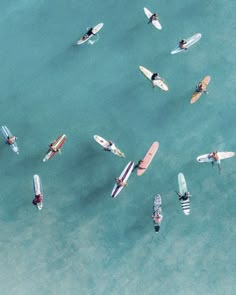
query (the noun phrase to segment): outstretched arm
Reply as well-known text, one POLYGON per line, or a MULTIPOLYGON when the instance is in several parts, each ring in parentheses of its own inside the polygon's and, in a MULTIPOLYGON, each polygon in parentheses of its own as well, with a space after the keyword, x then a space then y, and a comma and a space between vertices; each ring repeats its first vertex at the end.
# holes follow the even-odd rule
POLYGON ((182 197, 180 193, 176 191, 175 190, 176 193, 179 197, 180 199, 182 197))

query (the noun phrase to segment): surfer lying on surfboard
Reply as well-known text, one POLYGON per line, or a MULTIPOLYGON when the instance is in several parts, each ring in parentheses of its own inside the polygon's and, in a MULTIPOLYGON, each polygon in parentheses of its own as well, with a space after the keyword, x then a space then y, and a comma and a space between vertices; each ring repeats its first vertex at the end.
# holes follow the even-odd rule
POLYGON ((7 139, 7 143, 10 145, 14 144, 15 140, 16 142, 17 137, 15 136, 8 136, 7 139))
POLYGON ((179 196, 179 200, 183 200, 183 201, 187 200, 190 196, 192 196, 189 192, 185 192, 184 195, 181 195, 179 192, 175 191, 178 196, 179 196))
POLYGON ((186 50, 189 48, 186 47, 187 41, 184 39, 182 39, 179 43, 179 47, 182 49, 186 50))
POLYGON ((216 162, 218 165, 220 173, 221 171, 221 166, 220 159, 218 155, 218 151, 214 151, 208 155, 208 158, 211 159, 211 158, 213 159, 212 164, 212 168, 214 168, 214 163, 216 162))
POLYGON ((122 179, 116 178, 115 179, 115 180, 117 184, 118 187, 123 187, 128 185, 128 183, 121 180, 122 179))

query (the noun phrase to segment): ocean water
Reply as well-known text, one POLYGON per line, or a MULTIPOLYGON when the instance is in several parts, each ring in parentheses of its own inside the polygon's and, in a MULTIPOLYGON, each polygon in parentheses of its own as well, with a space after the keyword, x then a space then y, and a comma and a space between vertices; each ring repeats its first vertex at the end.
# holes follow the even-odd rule
POLYGON ((100 1, 50 0, 21 0, 0 2, 1 74, 0 100, 1 108, 1 125, 7 125, 18 137, 19 155, 14 154, 1 138, 0 147, 0 181, 1 185, 0 228, 0 285, 2 295, 20 295, 129 294, 181 294, 202 294, 235 295, 235 217, 236 159, 232 158, 222 162, 222 174, 207 164, 200 164, 195 161, 197 156, 214 150, 235 151, 236 141, 234 127, 236 106, 235 93, 236 69, 236 24, 233 12, 236 8, 235 1, 206 0, 202 3, 196 0, 100 1), (155 140, 160 143, 159 150, 149 168, 141 178, 132 173, 128 185, 115 200, 110 197, 115 177, 119 176, 126 164, 131 160, 136 162, 144 156, 149 147, 155 140), (189 190, 192 194, 190 216, 184 216, 174 190, 178 190, 177 175, 184 172, 189 190), (154 88, 138 69, 139 64, 160 73, 170 87, 168 93, 154 88), (46 163, 41 162, 49 143, 64 132, 68 138, 62 149, 62 155, 57 155, 46 163), (154 197, 158 192, 162 197, 163 220, 158 236, 154 232, 151 216, 154 197), (32 181, 34 174, 39 174, 43 183, 44 201, 43 211, 39 211, 32 205, 33 195, 32 181), (93 138, 94 133, 112 140, 127 156, 123 159, 103 151, 93 138), (202 39, 185 53, 171 56, 170 52, 182 38, 187 38, 198 32, 202 33, 202 39), (98 40, 93 44, 74 45, 87 29, 101 22, 105 23, 98 40), (210 75, 209 94, 203 95, 193 106, 189 102, 196 85, 205 75, 210 75), (144 6, 158 13, 163 29, 160 31, 149 25, 143 11, 144 6))

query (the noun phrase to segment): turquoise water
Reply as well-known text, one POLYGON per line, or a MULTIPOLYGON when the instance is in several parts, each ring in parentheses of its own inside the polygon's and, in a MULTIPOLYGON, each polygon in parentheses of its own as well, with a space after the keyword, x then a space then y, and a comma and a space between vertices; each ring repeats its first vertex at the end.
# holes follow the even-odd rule
POLYGON ((0 69, 1 125, 7 125, 17 137, 21 155, 16 155, 2 140, 0 147, 1 166, 0 247, 1 258, 0 275, 1 295, 52 294, 218 294, 235 294, 235 191, 236 171, 234 158, 222 162, 222 174, 207 164, 199 164, 194 160, 197 156, 214 150, 235 151, 236 139, 234 134, 236 61, 235 56, 236 43, 235 2, 230 0, 223 5, 219 0, 199 2, 194 0, 170 1, 78 1, 72 0, 22 1, 1 1, 0 6, 1 65, 0 69), (115 200, 110 197, 115 179, 130 160, 137 162, 155 140, 161 143, 158 152, 149 168, 141 178, 132 173, 127 186, 115 200), (177 174, 183 172, 192 195, 190 216, 184 216, 175 192, 177 188, 177 174), (138 70, 139 64, 158 72, 167 82, 170 90, 166 93, 152 87, 138 70), (57 155, 47 163, 43 163, 42 159, 50 142, 64 132, 68 138, 62 149, 62 156, 57 155), (102 150, 93 139, 94 133, 113 140, 126 155, 124 160, 102 150), (87 28, 103 21, 104 26, 95 45, 74 45, 87 28), (163 219, 159 235, 155 235, 151 218, 154 195, 158 193, 162 196, 163 219), (33 195, 32 182, 34 174, 39 174, 42 180, 44 192, 44 208, 38 212, 32 204, 33 195), (202 33, 202 39, 186 53, 171 56, 170 52, 182 38, 187 38, 198 32, 202 33), (203 95, 196 104, 190 105, 189 101, 198 81, 206 75, 212 76, 207 95, 203 95), (148 24, 143 12, 144 5, 159 14, 163 28, 160 32, 148 24))

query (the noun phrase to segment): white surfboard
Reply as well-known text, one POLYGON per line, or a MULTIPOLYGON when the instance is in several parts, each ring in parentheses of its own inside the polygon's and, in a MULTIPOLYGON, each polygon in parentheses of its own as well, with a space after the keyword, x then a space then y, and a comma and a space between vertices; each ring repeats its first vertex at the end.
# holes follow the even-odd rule
MULTIPOLYGON (((7 144, 8 136, 11 137, 13 136, 11 132, 8 128, 7 126, 2 126, 1 129, 3 135, 6 141, 7 144)), ((17 144, 16 141, 12 144, 9 144, 9 145, 15 153, 19 154, 19 149, 17 144)))
MULTIPOLYGON (((153 82, 154 86, 156 86, 160 88, 165 91, 168 91, 168 87, 164 82, 163 80, 154 80, 153 82)), ((139 66, 140 71, 151 81, 151 78, 153 74, 151 71, 142 66, 139 66)))
MULTIPOLYGON (((202 36, 201 33, 197 33, 186 40, 188 42, 185 44, 186 48, 188 48, 190 47, 200 40, 202 36)), ((184 49, 179 47, 179 44, 176 48, 171 51, 171 54, 175 54, 180 52, 184 52, 186 50, 184 49)))
MULTIPOLYGON (((212 162, 215 160, 213 158, 209 158, 209 154, 203 154, 205 155, 201 155, 196 158, 196 159, 199 163, 212 162)), ((235 157, 235 152, 218 152, 219 159, 222 160, 233 157, 234 155, 235 157)))
MULTIPOLYGON (((88 35, 86 34, 85 34, 77 41, 77 45, 80 45, 86 42, 95 35, 86 36, 88 35)), ((100 23, 94 27, 93 28, 92 32, 94 33, 92 34, 97 34, 102 28, 104 25, 104 23, 100 23)))
MULTIPOLYGON (((33 184, 35 196, 40 194, 43 195, 42 191, 42 187, 40 177, 38 175, 34 175, 33 178, 33 184)), ((39 202, 41 203, 37 203, 37 206, 39 210, 41 210, 43 206, 43 202, 39 202)))
MULTIPOLYGON (((107 148, 109 146, 109 142, 100 136, 98 135, 94 135, 94 140, 100 145, 104 148, 107 148)), ((123 157, 124 159, 125 156, 123 152, 121 152, 114 144, 114 146, 110 151, 114 154, 120 157, 123 157)))
MULTIPOLYGON (((124 182, 126 182, 128 179, 132 171, 134 166, 134 162, 130 161, 126 166, 119 177, 119 179, 123 181, 124 182)), ((116 182, 115 184, 112 191, 111 196, 113 198, 117 197, 117 196, 121 191, 124 187, 122 186, 118 186, 116 182)))
MULTIPOLYGON (((153 20, 151 23, 153 24, 153 26, 160 30, 162 29, 162 25, 160 23, 158 19, 157 20, 153 20)), ((144 8, 144 12, 148 19, 150 19, 150 17, 154 14, 145 7, 144 8)))
MULTIPOLYGON (((183 174, 184 173, 179 173, 178 176, 178 180, 179 192, 182 196, 183 195, 189 190, 187 190, 187 186, 185 178, 183 174)), ((185 215, 189 215, 190 211, 190 201, 188 197, 187 200, 180 200, 181 206, 183 211, 185 215)))

